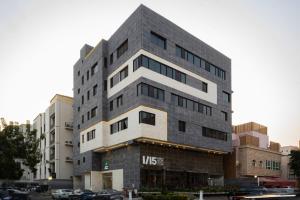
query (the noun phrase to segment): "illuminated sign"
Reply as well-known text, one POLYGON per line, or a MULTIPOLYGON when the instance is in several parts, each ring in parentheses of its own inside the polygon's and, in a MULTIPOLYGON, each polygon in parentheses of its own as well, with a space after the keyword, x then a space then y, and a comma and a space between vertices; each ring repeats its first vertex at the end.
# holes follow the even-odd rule
POLYGON ((164 158, 151 156, 142 156, 142 164, 147 165, 159 166, 163 166, 164 164, 164 158))

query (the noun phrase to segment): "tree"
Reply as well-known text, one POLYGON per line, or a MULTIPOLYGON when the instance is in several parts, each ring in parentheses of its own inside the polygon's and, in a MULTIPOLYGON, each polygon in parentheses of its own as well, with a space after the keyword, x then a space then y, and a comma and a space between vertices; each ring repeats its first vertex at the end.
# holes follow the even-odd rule
POLYGON ((290 160, 289 164, 290 168, 293 172, 293 173, 297 178, 299 182, 300 178, 300 150, 292 150, 290 154, 290 160))
POLYGON ((24 160, 24 164, 28 166, 33 173, 37 172, 35 167, 38 162, 40 162, 41 156, 38 148, 40 140, 36 138, 36 130, 32 131, 30 129, 30 124, 26 129, 25 133, 20 132, 19 126, 15 125, 4 126, 6 127, 0 132, 0 167, 1 165, 0 174, 0 179, 20 179, 23 173, 19 163, 14 160, 18 158, 24 160))

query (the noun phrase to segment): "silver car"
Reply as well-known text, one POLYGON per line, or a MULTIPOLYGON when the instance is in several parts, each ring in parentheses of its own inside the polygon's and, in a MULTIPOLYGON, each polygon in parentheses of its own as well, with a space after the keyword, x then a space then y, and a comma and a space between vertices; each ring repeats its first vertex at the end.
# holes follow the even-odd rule
POLYGON ((70 196, 73 192, 73 190, 69 189, 59 189, 57 190, 56 190, 51 194, 53 199, 67 199, 69 198, 69 194, 70 196))

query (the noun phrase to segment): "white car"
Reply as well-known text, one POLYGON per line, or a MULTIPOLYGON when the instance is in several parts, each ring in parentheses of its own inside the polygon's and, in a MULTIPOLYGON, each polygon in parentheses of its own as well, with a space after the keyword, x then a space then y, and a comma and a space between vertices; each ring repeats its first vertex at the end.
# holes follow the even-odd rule
POLYGON ((52 198, 55 199, 68 199, 69 197, 69 195, 71 195, 73 191, 70 189, 59 189, 53 192, 52 193, 52 198))

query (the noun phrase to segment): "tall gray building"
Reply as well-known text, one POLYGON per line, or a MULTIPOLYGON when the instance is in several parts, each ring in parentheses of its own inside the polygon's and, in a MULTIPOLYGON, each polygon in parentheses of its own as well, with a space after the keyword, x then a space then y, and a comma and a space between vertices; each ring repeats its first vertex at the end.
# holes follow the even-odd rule
POLYGON ((147 188, 159 188, 165 186, 169 189, 192 188, 210 184, 217 185, 223 184, 223 156, 231 151, 231 60, 227 57, 168 20, 141 4, 135 11, 108 40, 102 40, 94 47, 85 44, 80 51, 80 57, 74 66, 74 134, 73 142, 74 166, 74 187, 96 190, 111 188, 119 190, 126 187, 147 188))

